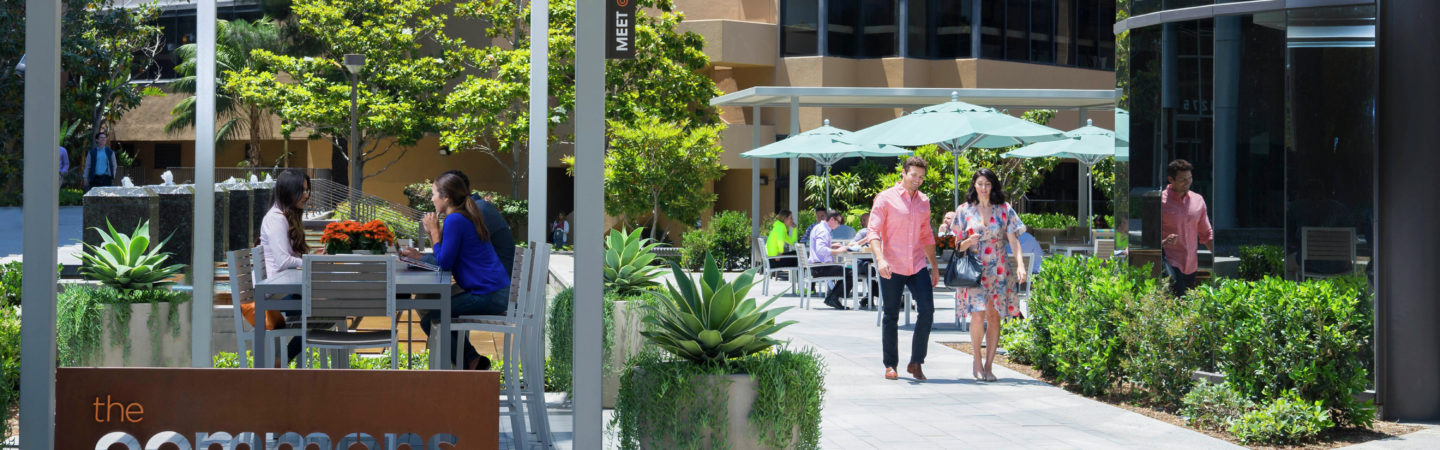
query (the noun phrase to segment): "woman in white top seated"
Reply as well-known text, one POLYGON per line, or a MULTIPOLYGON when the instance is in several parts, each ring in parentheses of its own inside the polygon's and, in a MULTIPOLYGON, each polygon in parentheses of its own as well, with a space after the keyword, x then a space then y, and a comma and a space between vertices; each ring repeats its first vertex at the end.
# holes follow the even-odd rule
MULTIPOLYGON (((282 270, 302 267, 302 255, 311 252, 305 240, 303 224, 304 205, 308 202, 310 189, 310 178, 302 171, 293 169, 282 172, 276 180, 272 196, 274 202, 262 220, 259 241, 264 253, 264 269, 270 277, 282 270)), ((287 361, 293 361, 300 351, 301 343, 300 338, 292 338, 287 346, 287 361)), ((254 324, 253 311, 246 317, 254 324)), ((286 313, 298 313, 298 311, 286 311, 286 313)))

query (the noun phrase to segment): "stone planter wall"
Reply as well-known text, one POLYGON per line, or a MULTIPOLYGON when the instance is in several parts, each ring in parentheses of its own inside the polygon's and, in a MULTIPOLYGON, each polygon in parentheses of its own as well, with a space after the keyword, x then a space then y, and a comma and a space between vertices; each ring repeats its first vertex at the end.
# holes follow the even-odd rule
POLYGON ((644 343, 644 339, 640 332, 643 326, 641 322, 645 313, 641 307, 642 302, 634 301, 613 302, 613 318, 614 322, 610 337, 611 343, 611 352, 608 364, 610 370, 605 373, 602 382, 602 407, 614 409, 620 385, 620 376, 623 368, 629 358, 640 352, 644 343))
MULTIPOLYGON (((729 427, 727 433, 728 448, 736 450, 759 450, 769 448, 761 445, 757 436, 758 432, 752 430, 748 417, 752 406, 758 397, 757 384, 749 374, 736 374, 722 377, 703 376, 694 380, 695 389, 709 389, 717 383, 724 383, 722 395, 726 400, 729 427)), ((659 449, 674 448, 671 444, 654 442, 645 436, 641 436, 641 449, 659 449)), ((709 441, 708 432, 701 432, 707 435, 701 445, 702 448, 715 448, 709 441)), ((798 438, 799 431, 798 425, 793 432, 798 438)), ((795 448, 796 438, 788 448, 795 448)))
POLYGON ((126 305, 104 305, 102 313, 102 326, 100 367, 190 367, 191 317, 193 301, 179 304, 176 324, 169 320, 170 303, 159 303, 153 306, 147 303, 126 305), (116 339, 114 311, 118 307, 130 308, 131 312, 125 336, 129 343, 130 351, 127 359, 124 353, 125 341, 116 339), (173 326, 179 326, 178 336, 172 335, 173 326))

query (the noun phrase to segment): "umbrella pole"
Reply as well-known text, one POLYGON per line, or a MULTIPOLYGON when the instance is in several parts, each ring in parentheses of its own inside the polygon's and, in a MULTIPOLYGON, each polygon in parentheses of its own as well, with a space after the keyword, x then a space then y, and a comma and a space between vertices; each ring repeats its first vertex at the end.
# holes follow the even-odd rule
POLYGON ((825 169, 825 177, 824 181, 825 197, 825 202, 827 213, 830 208, 830 192, 828 189, 828 181, 830 177, 831 166, 826 164, 825 169))
POLYGON ((953 147, 953 145, 943 141, 940 145, 951 152, 954 158, 952 181, 952 194, 954 206, 954 210, 958 210, 960 188, 958 182, 958 160, 959 152, 966 150, 985 137, 987 135, 981 134, 977 134, 961 146, 958 150, 953 147))

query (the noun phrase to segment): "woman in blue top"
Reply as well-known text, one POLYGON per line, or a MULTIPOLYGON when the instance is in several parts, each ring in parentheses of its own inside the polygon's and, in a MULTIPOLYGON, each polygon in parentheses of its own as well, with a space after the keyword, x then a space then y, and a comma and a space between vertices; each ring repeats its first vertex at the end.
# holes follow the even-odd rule
MULTIPOLYGON (((439 176, 432 185, 432 200, 436 213, 425 214, 422 222, 434 245, 434 253, 438 267, 452 273, 455 280, 452 298, 452 315, 503 315, 509 306, 510 278, 489 242, 490 234, 482 219, 481 211, 467 191, 465 182, 455 175, 446 173, 439 176), (439 222, 443 217, 443 227, 439 222)), ((489 368, 489 359, 480 355, 468 341, 458 334, 452 339, 465 342, 465 368, 485 370, 489 368)), ((429 311, 421 320, 422 327, 429 336, 432 321, 438 320, 438 311, 429 311)))

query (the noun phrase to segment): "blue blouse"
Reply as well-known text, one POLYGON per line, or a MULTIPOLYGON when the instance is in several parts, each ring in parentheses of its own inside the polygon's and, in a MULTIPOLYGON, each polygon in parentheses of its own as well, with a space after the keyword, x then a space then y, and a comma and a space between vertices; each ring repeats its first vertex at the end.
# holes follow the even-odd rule
POLYGON ((444 219, 441 241, 434 249, 437 264, 442 270, 451 271, 457 284, 468 292, 475 295, 486 295, 510 286, 510 277, 499 260, 493 246, 481 240, 475 230, 474 224, 462 214, 452 212, 444 219))

